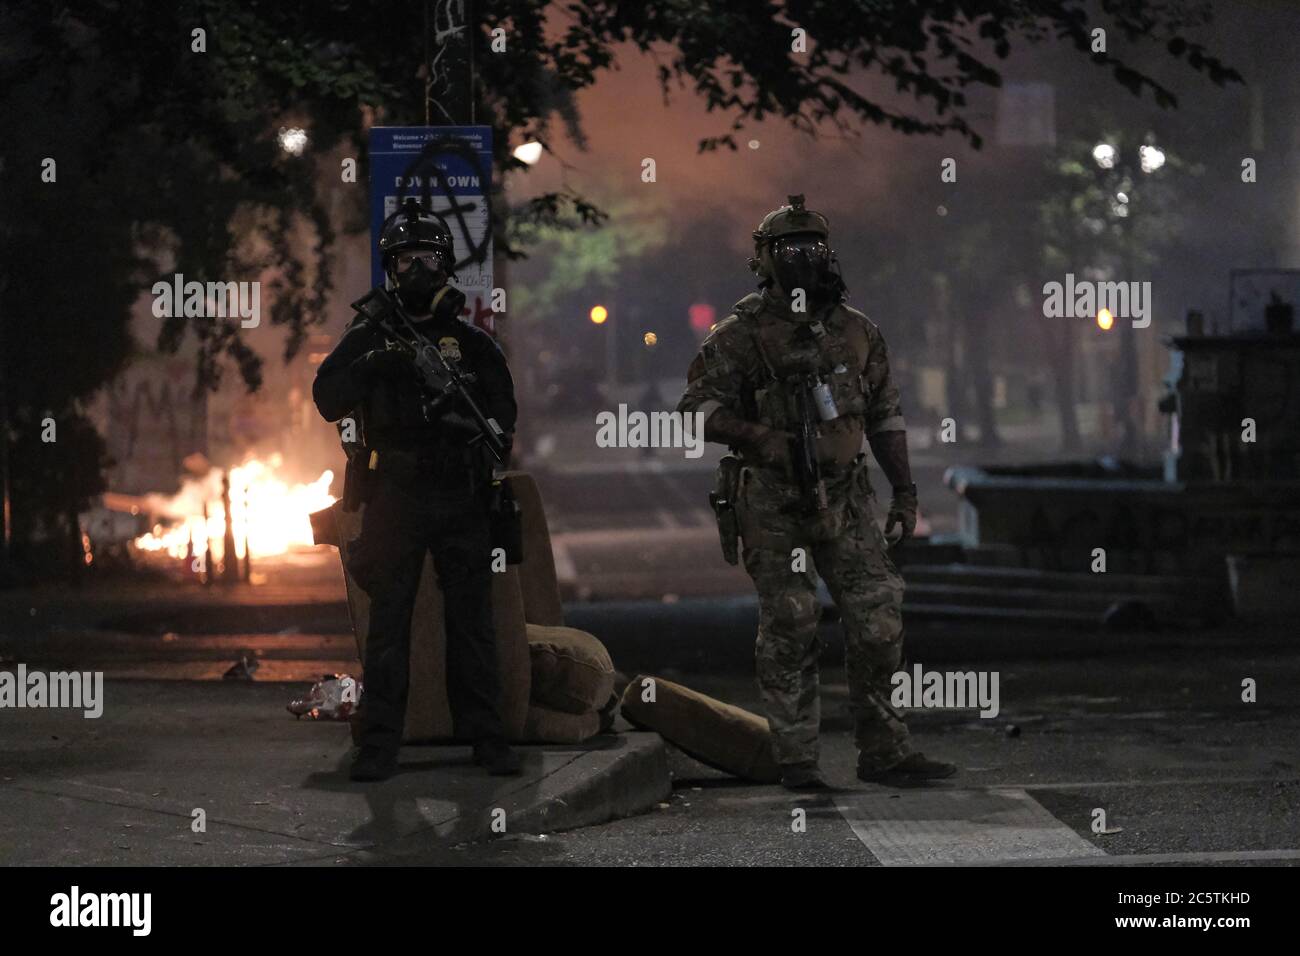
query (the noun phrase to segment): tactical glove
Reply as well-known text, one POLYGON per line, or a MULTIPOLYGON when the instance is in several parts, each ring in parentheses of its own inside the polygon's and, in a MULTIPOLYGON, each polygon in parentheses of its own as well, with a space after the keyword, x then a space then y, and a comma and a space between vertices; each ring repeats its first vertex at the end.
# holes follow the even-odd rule
POLYGON ((762 464, 772 467, 787 467, 791 459, 790 441, 791 437, 789 433, 774 430, 760 424, 746 421, 724 407, 716 409, 705 422, 705 440, 721 442, 738 449, 753 457, 762 464))
POLYGON ((915 484, 900 488, 894 488, 884 530, 886 540, 891 548, 899 545, 911 537, 915 529, 917 518, 918 502, 915 484), (895 527, 899 532, 894 535, 895 527))

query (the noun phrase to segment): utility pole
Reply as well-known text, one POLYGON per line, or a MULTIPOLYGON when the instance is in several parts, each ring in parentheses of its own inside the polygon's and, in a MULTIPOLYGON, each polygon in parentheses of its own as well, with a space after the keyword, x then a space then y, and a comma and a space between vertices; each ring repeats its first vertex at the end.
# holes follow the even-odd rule
POLYGON ((475 120, 473 81, 474 77, 473 47, 471 25, 474 21, 472 0, 424 0, 424 79, 425 125, 460 125, 473 124, 475 120))
MULTIPOLYGON (((1120 360, 1117 366, 1119 385, 1116 396, 1120 432, 1117 456, 1123 461, 1135 461, 1140 453, 1140 418, 1137 407, 1140 391, 1136 336, 1138 332, 1126 318, 1123 322, 1116 318, 1119 334, 1120 360)), ((1136 259, 1133 248, 1133 224, 1130 220, 1123 234, 1123 252, 1127 278, 1136 275, 1136 259)))
POLYGON ((210 585, 214 583, 215 567, 215 559, 210 535, 208 530, 209 512, 208 505, 205 499, 203 510, 203 523, 205 543, 204 571, 204 585, 210 585))
POLYGON ((232 513, 230 474, 229 469, 222 469, 222 503, 224 518, 222 581, 226 583, 237 583, 239 579, 239 564, 237 556, 232 513))
POLYGON ((617 386, 617 343, 616 338, 618 326, 622 319, 618 311, 617 302, 612 302, 606 321, 601 329, 605 339, 605 369, 609 403, 614 404, 614 392, 617 386))
MULTIPOLYGON (((476 122, 476 104, 474 44, 477 27, 473 0, 424 0, 424 117, 425 125, 473 126, 476 122)), ((504 196, 504 185, 494 175, 492 193, 486 196, 490 227, 496 221, 504 222, 508 209, 504 196)), ((508 289, 508 261, 503 255, 492 262, 494 286, 508 289)), ((508 343, 501 340, 501 331, 494 316, 492 333, 509 357, 508 343)), ((532 389, 524 388, 522 394, 530 394, 532 389)), ((493 290, 485 290, 490 298, 493 290)))
POLYGON ((251 504, 249 487, 246 483, 244 490, 244 555, 242 579, 245 583, 251 583, 251 550, 250 539, 251 517, 251 504))

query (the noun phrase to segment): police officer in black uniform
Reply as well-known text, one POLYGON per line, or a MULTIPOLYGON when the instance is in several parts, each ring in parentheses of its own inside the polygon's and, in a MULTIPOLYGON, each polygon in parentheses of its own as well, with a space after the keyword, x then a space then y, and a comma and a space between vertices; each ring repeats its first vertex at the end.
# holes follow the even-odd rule
MULTIPOLYGON (((491 461, 481 443, 471 443, 477 426, 456 401, 446 401, 431 413, 428 391, 417 374, 412 351, 395 330, 406 323, 382 323, 359 316, 318 370, 312 393, 320 414, 330 422, 352 416, 363 431, 362 445, 350 457, 350 479, 364 482, 366 507, 359 536, 349 549, 349 571, 371 598, 368 641, 365 652, 360 744, 350 775, 356 780, 383 780, 395 771, 406 709, 411 616, 426 551, 431 551, 445 604, 447 687, 457 736, 474 741, 474 759, 494 774, 518 774, 520 760, 507 744, 500 712, 500 683, 492 618, 490 520, 491 461)), ((408 320, 453 365, 469 375, 471 397, 509 438, 517 413, 512 379, 502 352, 490 335, 459 318, 466 296, 449 283, 455 263, 451 233, 443 221, 411 199, 384 224, 379 245, 390 291, 408 320)))

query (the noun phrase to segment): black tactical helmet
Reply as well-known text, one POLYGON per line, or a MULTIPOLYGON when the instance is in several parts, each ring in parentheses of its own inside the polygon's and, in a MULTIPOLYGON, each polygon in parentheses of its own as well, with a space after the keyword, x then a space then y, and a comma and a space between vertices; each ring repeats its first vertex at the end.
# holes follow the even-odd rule
POLYGON ((788 196, 788 204, 770 212, 764 217, 758 228, 752 233, 756 255, 760 254, 763 247, 782 236, 813 234, 825 240, 829 238, 829 223, 825 216, 820 213, 805 209, 805 196, 801 194, 788 196))
POLYGON ((804 194, 789 195, 787 204, 767 214, 752 235, 755 245, 755 255, 748 260, 749 267, 759 278, 761 287, 766 288, 775 281, 788 293, 793 288, 804 289, 812 299, 826 301, 842 301, 846 290, 834 251, 829 247, 829 221, 820 213, 806 208, 804 194))
POLYGON ((388 266, 396 254, 404 251, 423 250, 440 252, 445 260, 447 272, 451 272, 454 261, 454 245, 451 232, 442 218, 423 208, 415 198, 409 196, 400 208, 386 219, 381 229, 379 247, 384 265, 388 266))

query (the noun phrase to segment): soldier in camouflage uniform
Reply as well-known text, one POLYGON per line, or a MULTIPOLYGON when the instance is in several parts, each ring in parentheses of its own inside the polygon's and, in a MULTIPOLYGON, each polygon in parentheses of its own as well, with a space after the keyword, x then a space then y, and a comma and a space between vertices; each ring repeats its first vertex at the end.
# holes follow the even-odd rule
POLYGON ((845 288, 829 246, 827 218, 804 208, 803 196, 791 196, 790 203, 767 215, 754 233, 755 257, 748 262, 760 279, 760 291, 746 296, 709 334, 689 369, 687 387, 677 410, 705 415, 705 439, 727 444, 740 459, 734 505, 746 570, 754 581, 761 602, 756 652, 757 676, 785 786, 796 790, 825 788, 819 768, 818 607, 815 572, 821 576, 840 611, 844 627, 846 664, 861 780, 893 782, 942 777, 956 772, 954 765, 929 761, 912 749, 905 723, 890 703, 891 679, 901 660, 903 585, 872 512, 864 439, 894 489, 884 534, 905 539, 915 527, 917 500, 911 477, 898 389, 892 381, 885 341, 868 317, 844 304, 845 288), (804 455, 795 435, 815 435, 804 455), (815 460, 816 488, 808 482, 809 456, 815 460), (818 413, 815 432, 808 423, 810 402, 818 413))

